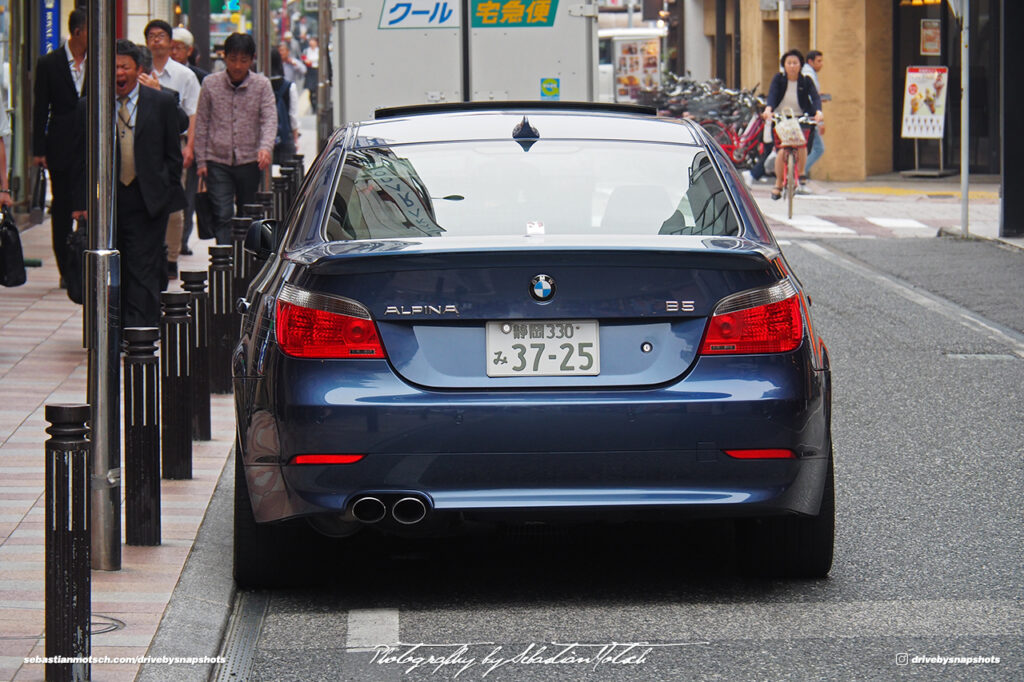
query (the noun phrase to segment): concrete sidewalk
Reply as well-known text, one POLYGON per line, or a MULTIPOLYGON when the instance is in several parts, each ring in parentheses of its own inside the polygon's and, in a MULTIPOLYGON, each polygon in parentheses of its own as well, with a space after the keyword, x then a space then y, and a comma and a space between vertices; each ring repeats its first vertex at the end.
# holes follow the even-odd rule
MULTIPOLYGON (((23 663, 25 657, 44 655, 44 480, 46 425, 43 406, 50 403, 87 403, 87 357, 82 345, 82 307, 71 302, 58 286, 59 279, 50 244, 49 220, 21 233, 26 258, 41 258, 43 266, 28 270, 28 282, 20 287, 0 290, 0 680, 44 680, 44 665, 23 663)), ((212 396, 212 441, 193 443, 193 480, 161 482, 162 544, 156 547, 122 547, 122 570, 114 572, 92 571, 92 656, 135 657, 146 655, 170 600, 233 444, 233 421, 231 396, 212 396)), ((92 665, 93 680, 135 680, 139 664, 92 665)), ((192 238, 193 255, 180 258, 179 270, 204 270, 208 268, 207 244, 192 238)), ((207 633, 217 642, 221 633, 207 633)))

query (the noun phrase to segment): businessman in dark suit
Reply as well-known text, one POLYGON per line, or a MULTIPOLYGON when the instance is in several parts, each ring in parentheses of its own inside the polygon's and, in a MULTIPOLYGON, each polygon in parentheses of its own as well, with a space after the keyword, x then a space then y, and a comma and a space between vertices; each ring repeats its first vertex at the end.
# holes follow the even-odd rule
MULTIPOLYGON (((116 121, 115 222, 121 269, 121 305, 123 326, 158 326, 160 317, 160 293, 166 282, 166 228, 169 212, 183 209, 185 203, 181 180, 183 158, 179 138, 180 127, 175 96, 139 84, 141 54, 137 45, 123 39, 116 42, 115 108, 116 121)), ((76 192, 76 213, 83 211, 86 192, 76 192)), ((85 167, 83 163, 79 169, 78 186, 85 190, 85 167)))
POLYGON ((52 246, 61 276, 66 279, 68 254, 66 244, 72 225, 71 217, 76 166, 81 161, 71 150, 84 149, 83 142, 76 140, 76 104, 85 93, 85 61, 87 45, 87 16, 85 11, 77 9, 70 13, 68 24, 69 38, 61 47, 48 53, 37 61, 34 87, 32 138, 33 163, 48 168, 52 196, 51 213, 52 246))

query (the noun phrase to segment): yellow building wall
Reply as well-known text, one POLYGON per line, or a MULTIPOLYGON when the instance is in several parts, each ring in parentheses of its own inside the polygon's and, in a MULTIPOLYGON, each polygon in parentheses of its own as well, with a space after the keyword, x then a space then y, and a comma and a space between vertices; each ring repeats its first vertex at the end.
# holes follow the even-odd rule
MULTIPOLYGON (((805 53, 812 48, 824 52, 824 66, 819 76, 822 91, 832 95, 832 101, 822 104, 826 120, 826 153, 811 172, 818 180, 857 181, 874 174, 890 172, 893 166, 892 118, 893 114, 893 5, 892 0, 813 0, 812 11, 791 12, 788 28, 787 48, 796 47, 805 53)), ((759 0, 741 0, 741 70, 743 83, 748 87, 760 82, 759 92, 766 93, 772 77, 779 71, 778 12, 761 10, 759 0)))

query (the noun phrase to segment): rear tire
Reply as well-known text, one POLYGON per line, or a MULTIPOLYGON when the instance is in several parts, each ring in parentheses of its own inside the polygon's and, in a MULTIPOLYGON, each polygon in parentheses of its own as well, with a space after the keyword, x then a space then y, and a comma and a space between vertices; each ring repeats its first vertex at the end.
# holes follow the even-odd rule
POLYGON ((236 445, 235 454, 234 532, 233 552, 234 556, 234 576, 237 586, 242 589, 263 589, 294 586, 309 583, 312 565, 302 560, 310 548, 317 545, 318 537, 303 519, 263 524, 256 522, 252 509, 241 455, 236 445))
POLYGON ((818 515, 813 517, 803 516, 770 517, 739 522, 737 535, 743 572, 750 576, 776 578, 826 578, 831 568, 833 559, 835 506, 833 463, 830 455, 828 470, 818 515))

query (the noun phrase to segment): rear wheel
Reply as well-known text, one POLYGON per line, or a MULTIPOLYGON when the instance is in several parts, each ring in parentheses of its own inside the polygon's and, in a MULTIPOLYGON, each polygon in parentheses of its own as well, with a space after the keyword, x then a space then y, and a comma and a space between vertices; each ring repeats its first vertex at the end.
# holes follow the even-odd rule
POLYGON ((261 589, 293 586, 309 582, 310 566, 303 559, 311 547, 317 546, 318 535, 312 531, 303 519, 261 525, 255 521, 249 496, 242 458, 236 445, 235 456, 234 532, 234 575, 237 586, 243 589, 261 589))
POLYGON ((834 487, 833 462, 830 456, 825 485, 818 515, 813 517, 799 516, 771 517, 746 521, 739 524, 737 537, 743 569, 746 574, 762 577, 799 578, 826 578, 833 562, 834 525, 834 487))

